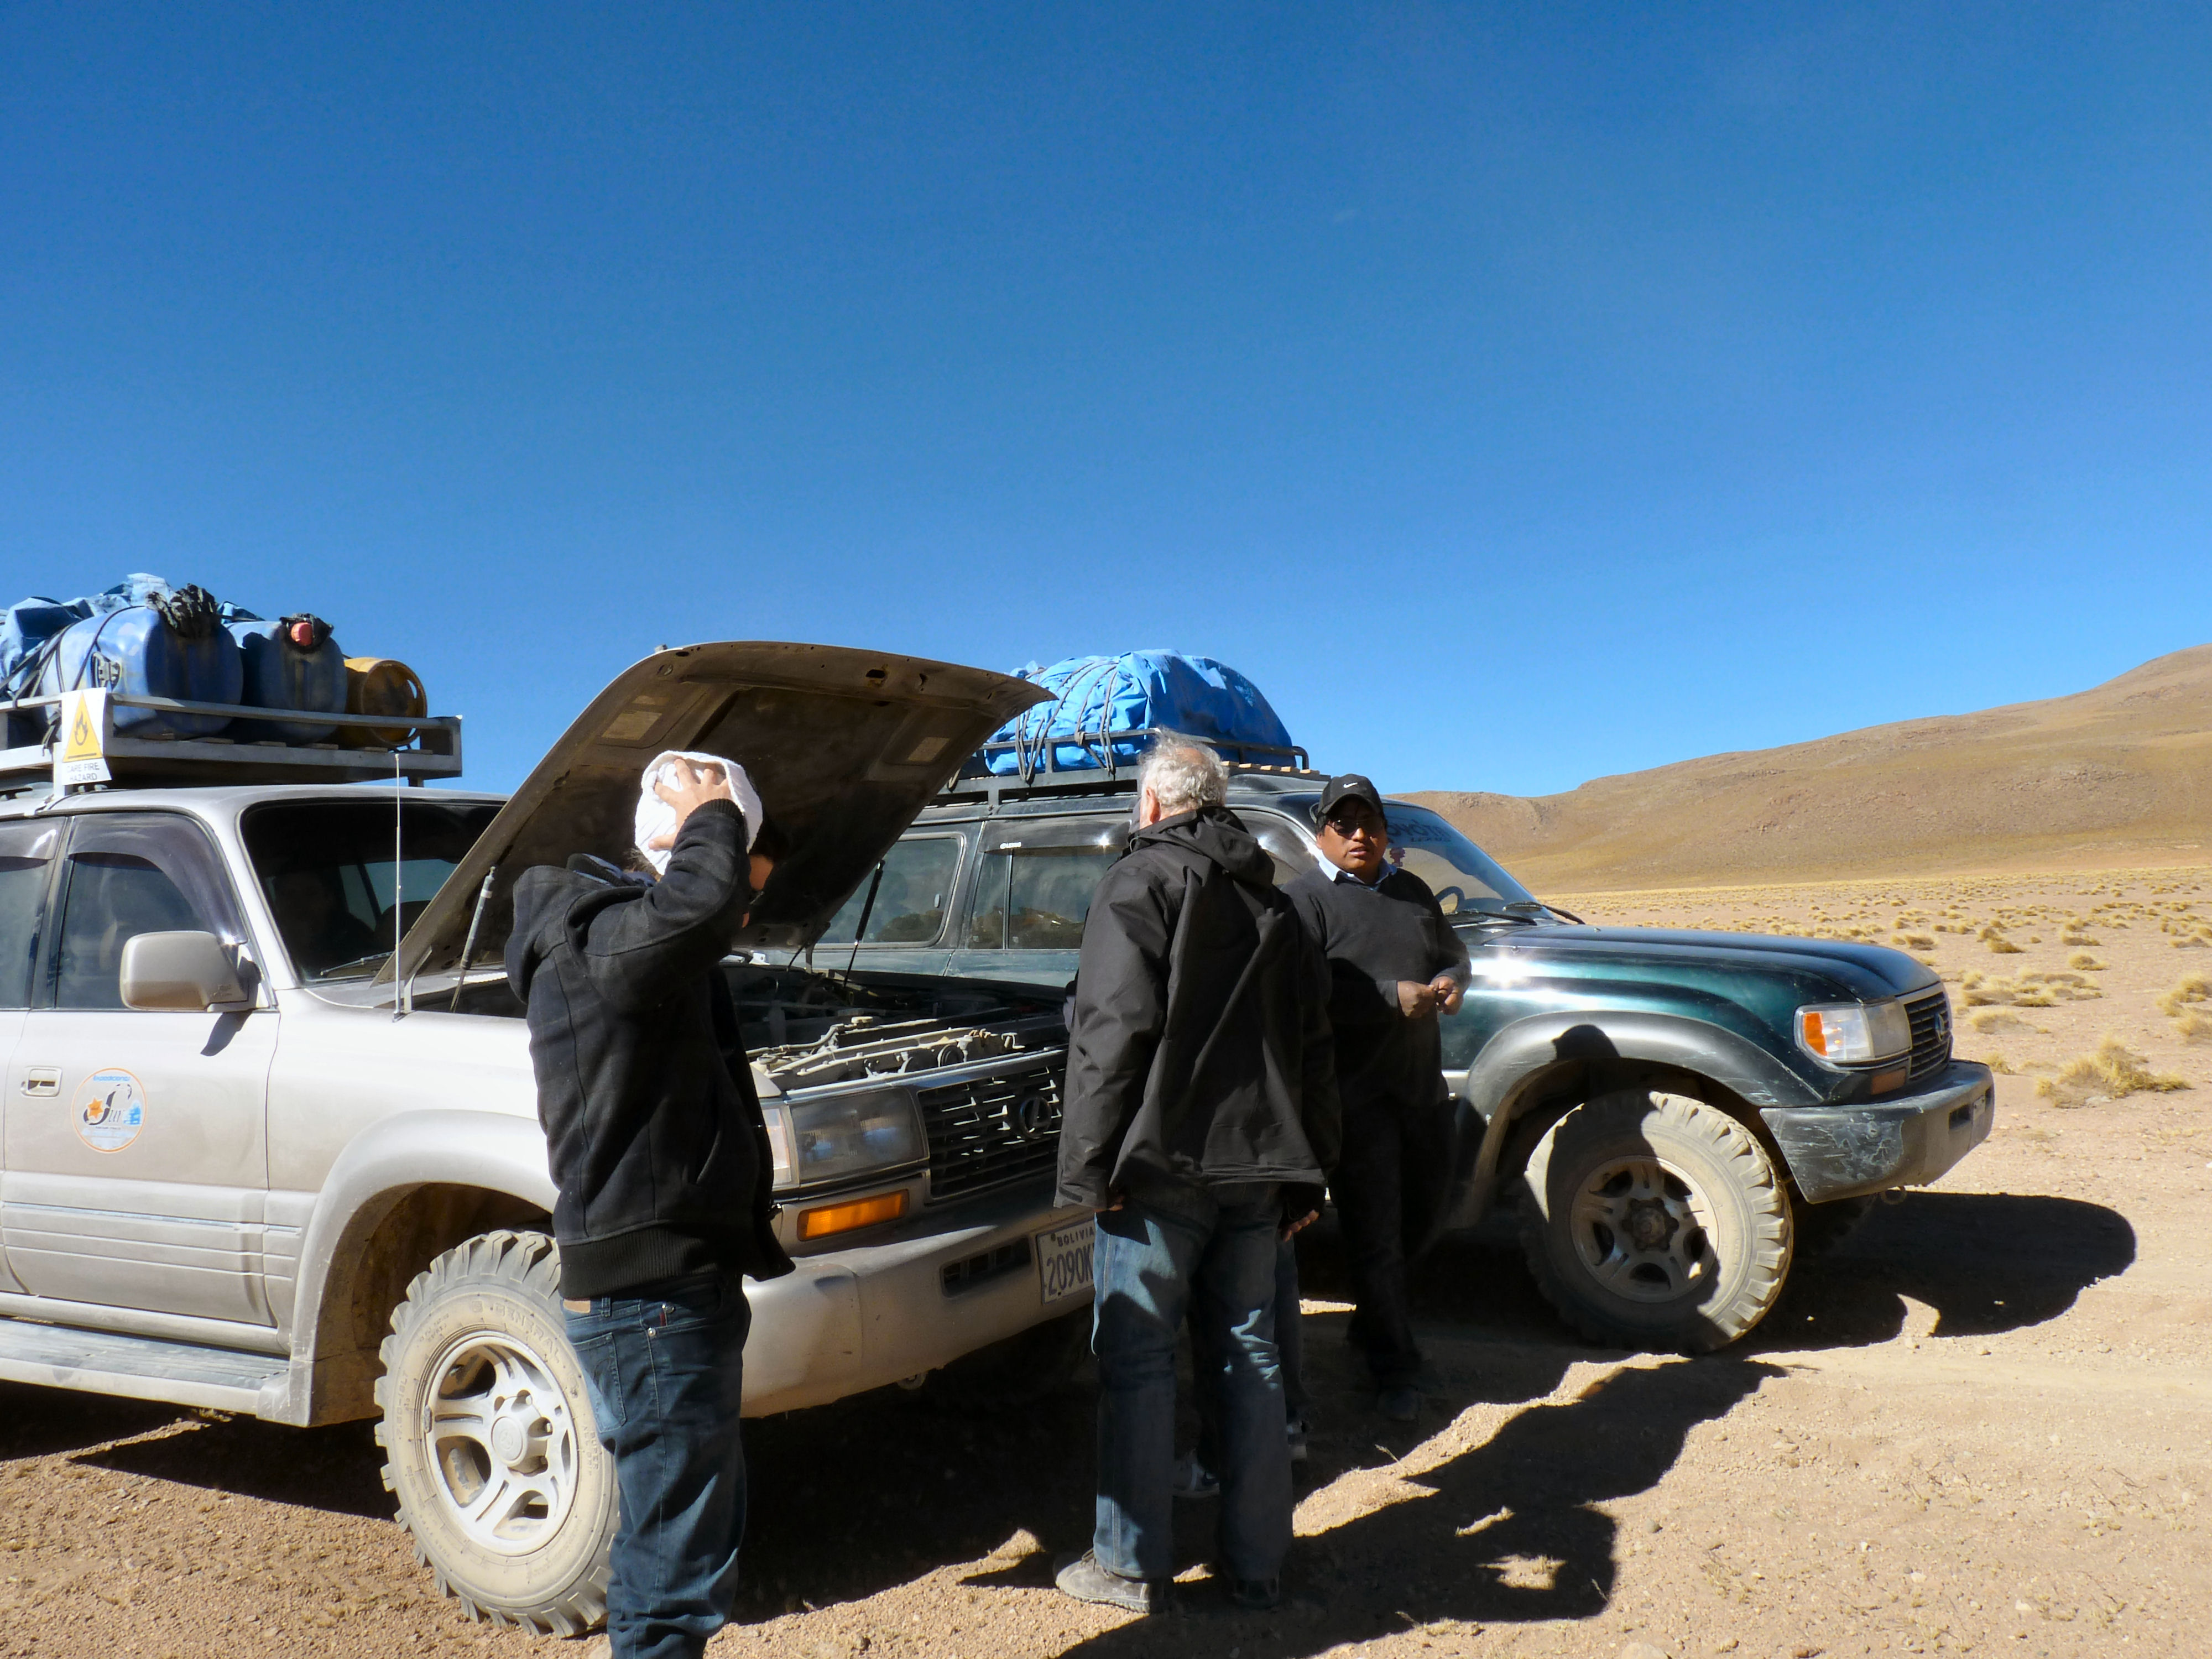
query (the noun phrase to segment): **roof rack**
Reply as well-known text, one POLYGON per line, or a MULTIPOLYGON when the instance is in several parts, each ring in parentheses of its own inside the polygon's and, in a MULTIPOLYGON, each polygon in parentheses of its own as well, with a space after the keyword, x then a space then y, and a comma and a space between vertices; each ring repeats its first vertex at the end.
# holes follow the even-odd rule
POLYGON ((1157 726, 1122 732, 1021 735, 988 742, 975 752, 935 799, 942 804, 987 799, 994 802, 1059 793, 1104 793, 1134 789, 1139 761, 1117 754, 1119 748, 1134 744, 1146 750, 1163 738, 1194 743, 1215 751, 1232 770, 1292 777, 1318 777, 1304 747, 1269 745, 1208 738, 1157 726), (1090 761, 1088 765, 1060 765, 1057 751, 1062 747, 1078 747, 1090 761), (1016 757, 1017 770, 1010 775, 991 771, 990 761, 1010 753, 1016 757))
POLYGON ((400 776, 410 782, 458 776, 463 769, 459 717, 335 714, 184 701, 107 690, 69 692, 0 701, 0 793, 15 793, 50 778, 57 792, 105 782, 118 787, 368 781, 400 776), (405 744, 347 749, 333 739, 305 744, 215 737, 150 739, 116 734, 112 713, 118 706, 200 716, 311 723, 357 730, 404 731, 410 736, 405 744), (33 732, 40 734, 33 743, 16 741, 33 732))

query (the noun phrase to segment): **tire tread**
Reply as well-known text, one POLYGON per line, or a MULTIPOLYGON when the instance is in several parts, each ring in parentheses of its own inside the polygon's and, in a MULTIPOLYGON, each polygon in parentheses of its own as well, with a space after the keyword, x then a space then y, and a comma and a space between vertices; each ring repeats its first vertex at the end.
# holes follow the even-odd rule
MULTIPOLYGON (((448 1288, 471 1279, 495 1279, 516 1289, 559 1301, 559 1258, 554 1241, 544 1233, 496 1230, 469 1239, 439 1255, 413 1279, 391 1316, 391 1331, 380 1346, 380 1374, 374 1383, 374 1400, 380 1413, 374 1428, 376 1443, 391 1452, 389 1425, 394 1408, 392 1369, 429 1299, 448 1288)), ((506 1607, 483 1602, 459 1590, 425 1547, 418 1524, 409 1511, 390 1461, 380 1470, 386 1490, 395 1494, 397 1522, 407 1532, 417 1561, 429 1569, 440 1593, 454 1600, 471 1622, 516 1627, 535 1634, 564 1637, 580 1635, 605 1619, 611 1567, 604 1553, 585 1578, 556 1601, 526 1607, 506 1607)))

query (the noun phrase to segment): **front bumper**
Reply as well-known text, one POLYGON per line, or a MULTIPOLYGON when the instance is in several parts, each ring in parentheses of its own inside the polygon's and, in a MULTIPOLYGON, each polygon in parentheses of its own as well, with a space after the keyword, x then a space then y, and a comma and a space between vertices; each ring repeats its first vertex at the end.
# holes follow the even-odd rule
POLYGON ((1926 1086, 1913 1094, 1844 1107, 1767 1108, 1760 1112, 1804 1200, 1822 1202, 1936 1181, 1988 1137, 1994 1121, 1993 1074, 1980 1063, 1954 1060, 1926 1086))
POLYGON ((742 1413, 756 1417, 822 1404, 933 1370, 1049 1318, 1087 1306, 1087 1293, 1042 1304, 1035 1236, 1078 1222, 1091 1212, 1082 1208, 1054 1209, 1015 1197, 962 1208, 959 1218, 932 1218, 923 1231, 878 1244, 851 1247, 799 1257, 792 1274, 746 1285, 752 1319, 744 1358, 742 1413))

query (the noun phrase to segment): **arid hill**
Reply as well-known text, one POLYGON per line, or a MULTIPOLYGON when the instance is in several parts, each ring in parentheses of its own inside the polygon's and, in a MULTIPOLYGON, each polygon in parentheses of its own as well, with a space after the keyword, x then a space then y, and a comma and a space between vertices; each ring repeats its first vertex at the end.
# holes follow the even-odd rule
POLYGON ((2212 644, 2161 657, 2096 688, 2066 697, 1878 726, 1767 750, 1718 755, 1590 781, 1569 793, 1539 798, 1436 791, 1410 797, 1441 811, 1540 894, 1881 875, 2212 864, 2212 644))

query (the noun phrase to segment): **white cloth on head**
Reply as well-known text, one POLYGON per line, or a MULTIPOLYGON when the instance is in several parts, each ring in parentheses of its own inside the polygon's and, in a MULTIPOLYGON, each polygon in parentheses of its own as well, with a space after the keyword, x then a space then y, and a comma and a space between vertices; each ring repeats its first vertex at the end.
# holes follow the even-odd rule
POLYGON ((665 873, 672 848, 672 836, 669 845, 655 847, 650 843, 673 830, 677 823, 676 810, 654 790, 656 781, 674 787, 678 781, 672 763, 680 760, 726 776, 745 823, 746 848, 749 853, 760 831, 763 816, 762 803, 743 766, 725 757, 696 751, 665 751, 647 766, 641 776, 640 799, 635 815, 635 844, 658 876, 665 873))

